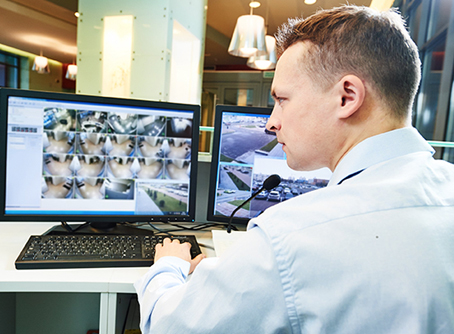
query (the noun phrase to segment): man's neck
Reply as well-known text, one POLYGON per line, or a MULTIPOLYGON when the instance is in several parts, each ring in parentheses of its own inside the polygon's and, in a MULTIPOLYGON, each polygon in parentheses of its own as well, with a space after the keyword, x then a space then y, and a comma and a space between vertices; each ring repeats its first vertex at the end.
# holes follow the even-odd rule
POLYGON ((332 160, 333 162, 330 169, 333 171, 344 157, 358 144, 366 139, 377 135, 408 126, 411 124, 406 120, 397 120, 386 114, 374 113, 383 116, 379 117, 368 117, 365 121, 354 124, 346 124, 344 131, 345 134, 343 143, 341 148, 338 152, 338 155, 332 160))

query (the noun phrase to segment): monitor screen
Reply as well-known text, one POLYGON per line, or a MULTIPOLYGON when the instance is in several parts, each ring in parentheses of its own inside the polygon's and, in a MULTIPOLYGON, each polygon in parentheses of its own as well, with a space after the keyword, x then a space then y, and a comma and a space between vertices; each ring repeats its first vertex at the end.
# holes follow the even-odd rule
POLYGON ((266 130, 266 124, 271 113, 271 108, 228 106, 220 105, 216 107, 209 194, 209 201, 207 219, 211 221, 227 222, 233 210, 262 187, 263 181, 272 174, 278 174, 281 178, 281 183, 270 191, 263 191, 236 213, 232 222, 245 225, 249 219, 257 216, 269 207, 291 198, 326 186, 331 176, 331 171, 327 168, 307 172, 295 171, 288 167, 285 154, 282 149, 282 145, 278 143, 275 133, 266 130))
POLYGON ((103 221, 126 222, 169 221, 193 221, 195 216, 195 197, 199 117, 201 107, 193 105, 69 94, 7 89, 0 89, 0 219, 4 221, 71 221, 84 222, 103 221))

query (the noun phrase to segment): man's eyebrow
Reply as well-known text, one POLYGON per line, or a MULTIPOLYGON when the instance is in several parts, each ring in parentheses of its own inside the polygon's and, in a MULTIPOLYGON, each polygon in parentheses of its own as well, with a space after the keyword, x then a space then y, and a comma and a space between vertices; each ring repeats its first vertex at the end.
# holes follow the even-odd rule
POLYGON ((272 98, 276 100, 277 98, 277 96, 273 88, 271 92, 272 93, 270 93, 272 97, 272 98))

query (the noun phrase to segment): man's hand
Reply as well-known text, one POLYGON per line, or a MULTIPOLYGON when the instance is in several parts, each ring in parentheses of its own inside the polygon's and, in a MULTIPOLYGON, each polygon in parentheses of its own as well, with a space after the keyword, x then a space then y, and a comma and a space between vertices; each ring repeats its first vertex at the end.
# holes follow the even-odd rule
POLYGON ((205 258, 206 255, 200 254, 192 260, 190 253, 191 244, 186 242, 182 244, 180 242, 178 239, 173 240, 173 241, 169 238, 165 238, 162 244, 157 244, 155 250, 155 262, 161 258, 167 256, 172 256, 180 258, 190 263, 191 264, 189 274, 191 274, 194 270, 201 260, 205 258))

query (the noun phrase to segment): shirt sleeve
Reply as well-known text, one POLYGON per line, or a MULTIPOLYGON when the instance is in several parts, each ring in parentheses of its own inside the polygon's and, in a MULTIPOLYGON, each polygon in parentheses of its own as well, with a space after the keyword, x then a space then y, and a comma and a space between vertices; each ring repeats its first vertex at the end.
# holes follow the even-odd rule
POLYGON ((281 280, 274 256, 268 240, 261 229, 256 227, 247 232, 224 256, 215 261, 202 260, 188 281, 186 279, 189 268, 184 260, 169 257, 161 259, 154 264, 146 275, 135 283, 141 310, 141 329, 144 334, 153 333, 232 333, 275 332, 284 333, 291 332, 281 280))
POLYGON ((156 303, 164 293, 184 284, 190 268, 190 263, 179 258, 167 256, 168 257, 163 257, 156 262, 145 275, 134 284, 138 296, 138 300, 140 304, 140 311, 141 315, 140 326, 144 334, 150 332, 150 317, 155 307, 156 303))

